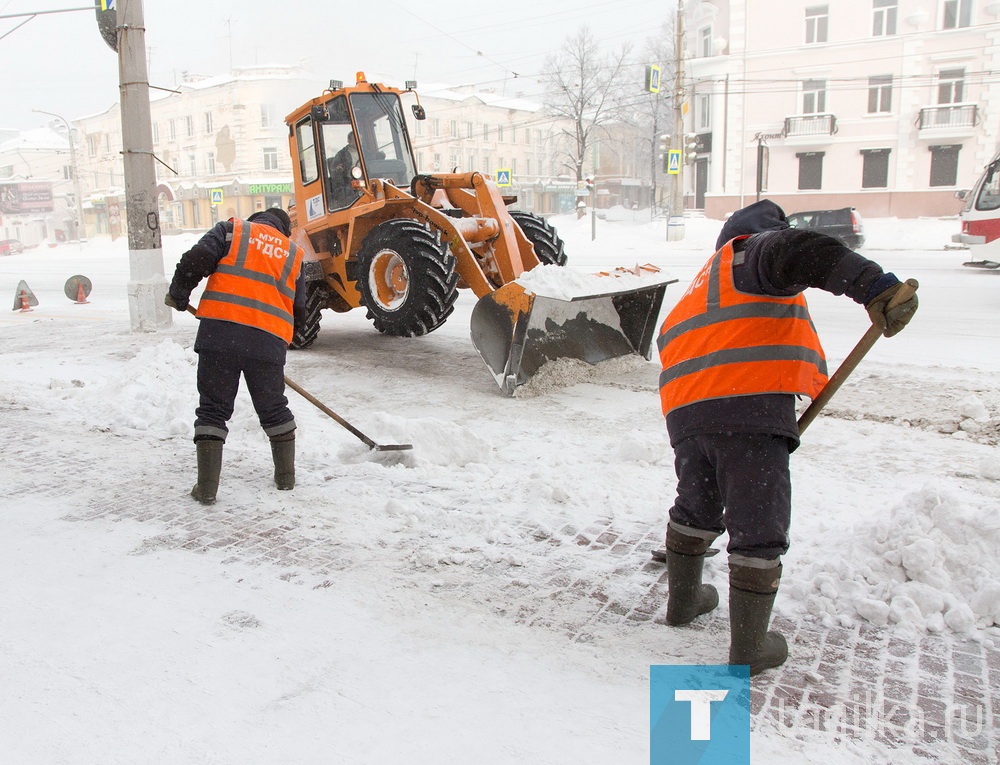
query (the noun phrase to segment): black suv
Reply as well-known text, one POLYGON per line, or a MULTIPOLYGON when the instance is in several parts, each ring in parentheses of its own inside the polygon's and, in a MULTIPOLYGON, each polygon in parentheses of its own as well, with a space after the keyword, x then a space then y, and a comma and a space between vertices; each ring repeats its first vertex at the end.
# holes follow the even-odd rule
POLYGON ((860 215, 855 208, 846 207, 841 209, 829 210, 817 210, 791 213, 786 216, 790 227, 817 231, 831 236, 839 240, 847 247, 854 251, 864 245, 864 236, 863 223, 860 215))

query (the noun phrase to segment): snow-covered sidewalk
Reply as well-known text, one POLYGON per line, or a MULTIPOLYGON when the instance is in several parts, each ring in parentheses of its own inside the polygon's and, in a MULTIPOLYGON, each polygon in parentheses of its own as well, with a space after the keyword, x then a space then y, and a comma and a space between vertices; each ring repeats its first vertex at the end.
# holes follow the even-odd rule
MULTIPOLYGON (((501 396, 468 340, 468 295, 443 328, 417 341, 380 337, 358 313, 326 316, 315 347, 290 357, 287 374, 379 442, 413 442, 413 453, 375 455, 324 415, 290 393, 299 426, 298 485, 291 494, 273 489, 269 451, 246 398, 239 399, 226 452, 218 504, 206 509, 186 496, 195 475, 191 427, 194 404, 194 318, 178 314, 172 327, 151 335, 130 334, 125 290, 127 255, 120 242, 0 258, 0 295, 25 278, 41 300, 35 312, 0 315, 0 410, 5 428, 0 506, 0 759, 19 764, 80 763, 635 763, 648 762, 648 681, 650 664, 719 663, 729 643, 725 606, 686 629, 663 625, 664 571, 648 558, 660 541, 674 483, 672 457, 657 410, 657 363, 637 359, 548 370, 512 400, 501 396), (90 305, 73 305, 60 289, 77 272, 95 281, 90 305)), ((921 313, 901 337, 881 341, 810 431, 793 460, 796 517, 776 619, 792 647, 788 665, 753 680, 753 760, 772 763, 996 763, 1000 714, 1000 562, 998 435, 1000 350, 995 275, 961 268, 962 254, 943 251, 949 222, 899 225, 868 220, 872 258, 921 281, 921 313)), ((571 260, 584 270, 652 262, 678 276, 674 300, 706 256, 719 224, 692 220, 684 244, 665 244, 662 229, 602 222, 592 243, 588 225, 561 222, 571 260)), ((808 295, 833 367, 866 329, 865 312, 841 297, 808 295)), ((725 555, 709 560, 708 578, 725 594, 725 555)), ((168 270, 194 237, 165 241, 168 270)))

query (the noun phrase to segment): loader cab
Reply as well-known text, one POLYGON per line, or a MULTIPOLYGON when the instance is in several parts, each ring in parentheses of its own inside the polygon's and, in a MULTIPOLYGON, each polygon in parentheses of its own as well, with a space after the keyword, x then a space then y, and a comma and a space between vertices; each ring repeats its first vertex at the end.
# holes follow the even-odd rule
MULTIPOLYGON (((381 179, 403 188, 408 187, 415 172, 414 164, 399 98, 395 93, 371 92, 356 92, 338 95, 319 107, 313 109, 308 122, 314 122, 317 129, 319 170, 322 175, 327 210, 332 212, 348 208, 362 196, 364 188, 371 179, 381 179)), ((299 150, 302 154, 305 126, 300 123, 299 150)), ((308 177, 303 169, 303 182, 308 177)), ((310 160, 302 158, 303 166, 310 160)))

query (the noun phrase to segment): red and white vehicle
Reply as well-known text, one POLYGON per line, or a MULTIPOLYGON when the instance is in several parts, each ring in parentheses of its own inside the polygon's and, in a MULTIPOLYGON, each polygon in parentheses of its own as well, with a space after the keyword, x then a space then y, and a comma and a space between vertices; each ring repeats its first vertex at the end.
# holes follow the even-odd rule
POLYGON ((968 246, 971 254, 982 259, 968 261, 962 265, 973 267, 993 269, 1000 268, 1000 151, 987 166, 971 191, 959 192, 958 196, 964 199, 965 205, 960 215, 961 233, 952 236, 952 241, 968 246))

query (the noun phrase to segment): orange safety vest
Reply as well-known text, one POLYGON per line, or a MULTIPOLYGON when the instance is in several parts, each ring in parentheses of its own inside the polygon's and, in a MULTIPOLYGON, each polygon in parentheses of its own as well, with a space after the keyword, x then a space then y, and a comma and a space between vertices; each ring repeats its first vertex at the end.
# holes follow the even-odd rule
POLYGON ((777 393, 800 394, 815 398, 828 379, 825 356, 802 293, 792 297, 765 296, 742 293, 736 289, 733 276, 734 256, 739 263, 743 253, 734 253, 733 243, 748 237, 738 237, 726 244, 708 261, 664 321, 657 341, 662 369, 659 380, 661 404, 664 416, 675 409, 698 402, 736 396, 777 393))
POLYGON ((292 341, 294 327, 293 310, 296 282, 301 265, 302 253, 301 248, 270 226, 231 218, 234 227, 229 251, 220 261, 215 272, 209 278, 197 309, 197 317, 234 322, 263 330, 281 338, 287 343, 292 341))

